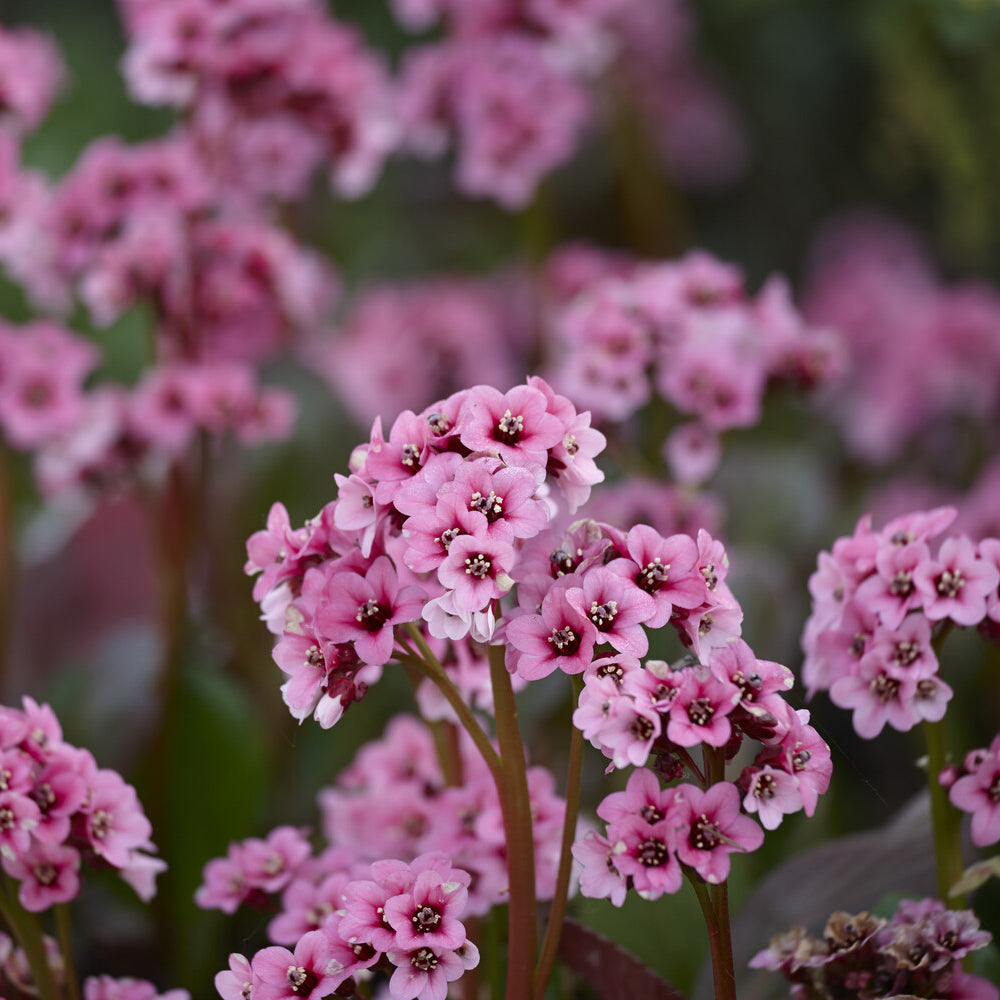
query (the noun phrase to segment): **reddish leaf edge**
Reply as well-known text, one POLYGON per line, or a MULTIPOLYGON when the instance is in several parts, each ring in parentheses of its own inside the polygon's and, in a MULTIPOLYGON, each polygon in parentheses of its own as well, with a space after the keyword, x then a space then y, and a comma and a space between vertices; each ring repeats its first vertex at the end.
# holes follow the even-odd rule
POLYGON ((596 993, 601 1000, 638 1000, 687 1000, 686 996, 647 967, 635 956, 604 936, 574 919, 565 918, 558 953, 561 963, 582 978, 596 993))

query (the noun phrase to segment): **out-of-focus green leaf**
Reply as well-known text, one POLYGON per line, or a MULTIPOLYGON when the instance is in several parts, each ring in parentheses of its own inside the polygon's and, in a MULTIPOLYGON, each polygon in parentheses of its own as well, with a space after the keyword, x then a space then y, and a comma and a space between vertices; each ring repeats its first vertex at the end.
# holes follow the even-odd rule
POLYGON ((171 868, 161 879, 162 904, 175 940, 165 942, 172 981, 195 990, 225 964, 225 955, 218 950, 219 914, 199 910, 192 901, 206 860, 225 853, 229 841, 261 833, 256 827, 268 781, 266 754, 253 711, 244 694, 227 676, 200 665, 190 665, 177 679, 173 705, 167 720, 166 747, 169 783, 165 790, 166 826, 162 832, 153 831, 171 868))

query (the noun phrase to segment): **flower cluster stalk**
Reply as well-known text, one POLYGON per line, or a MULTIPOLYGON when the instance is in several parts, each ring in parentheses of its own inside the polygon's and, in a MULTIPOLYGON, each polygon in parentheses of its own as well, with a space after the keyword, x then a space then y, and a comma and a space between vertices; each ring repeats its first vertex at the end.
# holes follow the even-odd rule
POLYGON ((0 891, 0 913, 20 945, 28 962, 34 984, 41 1000, 61 1000, 60 994, 53 971, 49 963, 41 927, 38 919, 23 908, 17 898, 16 891, 10 891, 12 887, 9 879, 4 878, 8 891, 0 891))
MULTIPOLYGON (((952 895, 952 888, 960 879, 964 870, 961 835, 961 813, 950 804, 947 789, 940 783, 940 775, 948 763, 946 724, 943 719, 938 721, 925 720, 922 725, 927 753, 927 776, 939 897, 948 907, 961 910, 968 906, 963 895, 952 895)), ((933 634, 932 645, 935 653, 940 660, 943 645, 952 627, 950 621, 946 620, 937 624, 933 634)))
POLYGON ((923 729, 927 752, 927 774, 939 898, 950 908, 961 910, 967 908, 967 902, 962 894, 953 894, 952 889, 962 876, 964 870, 961 835, 961 813, 950 804, 947 790, 940 783, 939 776, 947 763, 945 721, 923 722, 923 729))
POLYGON ((509 912, 507 1000, 533 1000, 537 940, 536 896, 532 820, 523 745, 510 676, 505 666, 503 647, 491 646, 488 651, 496 719, 497 735, 502 763, 502 783, 498 787, 504 823, 509 879, 509 912))
MULTIPOLYGON (((566 807, 555 890, 544 937, 535 978, 535 997, 542 998, 557 955, 566 909, 572 863, 571 847, 576 837, 577 818, 579 812, 584 742, 582 731, 575 726, 571 726, 571 734, 566 791, 566 807)), ((573 704, 577 704, 583 681, 576 675, 573 680, 573 704)))

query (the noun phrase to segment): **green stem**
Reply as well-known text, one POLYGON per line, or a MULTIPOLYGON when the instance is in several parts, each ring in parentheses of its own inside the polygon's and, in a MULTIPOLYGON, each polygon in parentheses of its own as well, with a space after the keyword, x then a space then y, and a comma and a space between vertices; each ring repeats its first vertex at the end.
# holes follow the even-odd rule
MULTIPOLYGON (((462 782, 460 749, 458 744, 456 727, 446 721, 425 719, 424 721, 432 736, 440 770, 445 784, 450 787, 458 787, 462 782)), ((404 642, 397 638, 398 645, 405 651, 405 655, 396 654, 396 658, 403 662, 415 694, 422 678, 428 675, 412 662, 420 658, 404 642)))
POLYGON ((927 751, 927 779, 930 798, 932 825, 939 897, 945 904, 954 909, 965 909, 967 904, 963 895, 952 895, 951 888, 958 882, 964 871, 961 836, 961 813, 950 804, 947 791, 940 783, 939 774, 947 763, 945 724, 942 720, 938 722, 923 722, 923 728, 927 751))
MULTIPOLYGON (((535 997, 542 998, 557 955, 566 909, 572 863, 571 848, 576 836, 576 830, 579 811, 584 741, 582 731, 571 724, 571 735, 566 792, 566 808, 555 889, 535 977, 535 997)), ((583 684, 581 676, 573 676, 573 708, 577 703, 583 684)))
MULTIPOLYGON (((13 932, 27 959, 33 980, 41 1000, 60 1000, 60 995, 53 970, 49 963, 41 927, 37 918, 22 907, 15 894, 3 892, 0 895, 0 914, 13 932)), ((4 878, 5 883, 9 886, 11 880, 4 878)))
POLYGON ((498 740, 502 765, 501 780, 498 785, 505 834, 509 887, 507 1000, 533 1000, 535 963, 537 946, 537 927, 532 818, 523 745, 511 680, 504 661, 504 646, 490 646, 488 651, 498 740))
POLYGON ((64 965, 64 974, 66 993, 69 1000, 81 1000, 81 996, 74 958, 71 929, 70 908, 68 902, 54 906, 56 928, 64 965))
POLYGON ((403 661, 409 663, 434 681, 456 713, 460 722, 480 752, 498 787, 503 780, 501 760, 483 729, 427 643, 416 623, 407 623, 405 627, 420 652, 420 658, 400 657, 403 661))

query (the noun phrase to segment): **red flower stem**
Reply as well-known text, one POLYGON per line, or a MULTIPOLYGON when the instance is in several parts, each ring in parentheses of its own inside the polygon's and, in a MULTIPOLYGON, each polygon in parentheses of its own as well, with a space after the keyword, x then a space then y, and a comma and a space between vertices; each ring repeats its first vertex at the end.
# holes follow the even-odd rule
POLYGON ((56 929, 63 960, 64 978, 68 1000, 81 1000, 81 996, 74 958, 72 941, 70 903, 61 903, 54 906, 56 929))
POLYGON ((503 646, 490 646, 488 651, 498 740, 502 765, 502 779, 498 786, 505 833, 509 887, 507 1000, 533 1000, 537 936, 537 927, 532 819, 523 744, 510 677, 504 662, 505 651, 503 646))
POLYGON ((732 961, 731 946, 728 950, 728 964, 726 958, 727 949, 716 910, 710 897, 709 889, 698 874, 687 865, 682 865, 682 871, 694 890, 702 911, 708 934, 712 964, 715 1000, 737 1000, 735 989, 735 978, 732 961))
POLYGON ((60 995, 52 968, 49 963, 40 924, 36 916, 24 910, 16 896, 16 890, 9 878, 4 877, 3 882, 9 891, 0 893, 0 914, 18 941, 27 959, 33 981, 41 1000, 60 1000, 60 995))
MULTIPOLYGON (((710 886, 709 891, 710 902, 715 916, 719 938, 717 950, 713 952, 713 973, 716 978, 716 988, 717 998, 731 997, 735 1000, 736 994, 735 965, 733 956, 727 882, 710 886), (720 993, 719 985, 720 979, 727 989, 720 993)), ((706 744, 703 748, 704 768, 709 785, 725 781, 725 769, 726 761, 724 748, 709 748, 706 744)))
MULTIPOLYGON (((554 893, 535 977, 535 996, 540 998, 544 996, 546 986, 557 955, 566 909, 572 863, 571 847, 575 839, 579 811, 584 741, 582 731, 571 723, 571 734, 566 791, 566 809, 562 833, 559 865, 554 893)), ((581 676, 573 676, 573 707, 577 703, 583 684, 581 676)))

